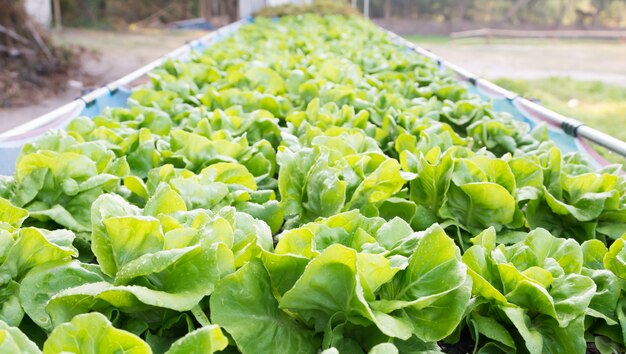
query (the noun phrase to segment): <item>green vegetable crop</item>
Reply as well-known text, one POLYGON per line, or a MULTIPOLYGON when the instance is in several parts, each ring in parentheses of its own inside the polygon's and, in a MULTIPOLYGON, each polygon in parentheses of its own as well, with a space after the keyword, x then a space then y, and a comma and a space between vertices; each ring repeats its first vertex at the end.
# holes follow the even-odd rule
POLYGON ((596 170, 578 154, 564 154, 548 139, 546 126, 531 129, 477 97, 434 62, 396 44, 369 22, 355 17, 305 15, 272 20, 260 18, 186 62, 169 61, 151 73, 151 83, 133 91, 126 108, 108 109, 97 118, 75 118, 64 131, 53 131, 25 146, 17 159, 14 176, 0 178, 0 353, 322 353, 326 354, 460 352, 499 353, 583 353, 589 348, 605 353, 626 351, 626 184, 618 165, 596 170))

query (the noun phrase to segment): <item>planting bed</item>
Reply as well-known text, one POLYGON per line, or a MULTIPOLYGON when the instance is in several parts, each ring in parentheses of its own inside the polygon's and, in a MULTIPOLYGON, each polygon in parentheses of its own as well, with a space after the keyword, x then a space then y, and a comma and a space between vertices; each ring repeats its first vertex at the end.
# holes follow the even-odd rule
POLYGON ((153 353, 420 353, 424 352, 547 353, 619 352, 624 350, 626 255, 623 235, 626 230, 625 184, 618 165, 597 170, 577 154, 564 154, 548 139, 545 125, 533 129, 494 109, 430 60, 397 45, 375 26, 361 18, 304 16, 257 20, 187 62, 170 61, 151 73, 151 83, 134 91, 126 108, 112 108, 96 118, 76 118, 62 131, 53 131, 22 149, 13 176, 0 178, 0 352, 153 353))

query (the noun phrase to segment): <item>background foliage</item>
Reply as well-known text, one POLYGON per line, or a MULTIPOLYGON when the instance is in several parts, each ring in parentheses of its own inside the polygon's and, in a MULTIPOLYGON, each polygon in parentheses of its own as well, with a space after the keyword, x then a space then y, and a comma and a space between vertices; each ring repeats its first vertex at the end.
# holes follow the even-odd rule
MULTIPOLYGON (((394 18, 417 19, 442 22, 466 22, 530 24, 535 25, 593 27, 621 27, 626 25, 626 1, 622 0, 371 0, 370 5, 370 13, 372 17, 383 18, 394 18)), ((166 7, 168 14, 174 18, 183 18, 191 16, 198 16, 201 0, 186 0, 182 1, 164 0, 140 0, 131 2, 122 0, 62 0, 63 22, 75 25, 109 24, 122 21, 133 22, 143 19, 166 7)), ((219 3, 232 3, 232 0, 213 0, 219 3)), ((358 0, 357 5, 362 8, 364 0, 358 0)))

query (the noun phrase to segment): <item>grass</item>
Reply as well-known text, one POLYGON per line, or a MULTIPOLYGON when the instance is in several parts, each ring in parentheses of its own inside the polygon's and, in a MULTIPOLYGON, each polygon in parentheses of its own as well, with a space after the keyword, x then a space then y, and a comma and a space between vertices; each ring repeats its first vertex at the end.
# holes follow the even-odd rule
MULTIPOLYGON (((561 77, 550 77, 545 79, 527 80, 516 80, 505 78, 494 80, 496 84, 527 97, 540 100, 541 104, 550 109, 583 122, 589 126, 622 140, 626 140, 626 87, 611 85, 599 81, 587 82, 561 77)), ((620 163, 626 166, 626 158, 611 153, 602 148, 597 149, 608 161, 620 163)))

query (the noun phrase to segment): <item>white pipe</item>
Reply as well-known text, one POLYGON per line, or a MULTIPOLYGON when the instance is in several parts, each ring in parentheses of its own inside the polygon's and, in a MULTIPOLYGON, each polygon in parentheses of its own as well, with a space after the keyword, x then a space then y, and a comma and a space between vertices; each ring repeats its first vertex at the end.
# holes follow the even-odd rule
POLYGON ((513 100, 517 97, 519 96, 519 95, 511 91, 505 89, 495 84, 490 81, 480 78, 478 79, 477 80, 477 85, 486 87, 490 90, 508 99, 513 100))
POLYGON ((622 156, 626 157, 626 143, 614 137, 594 129, 584 124, 578 127, 577 132, 578 136, 582 137, 589 141, 593 142, 604 147, 605 148, 622 156))
POLYGON ((47 113, 42 115, 37 118, 0 134, 0 144, 4 140, 15 136, 23 134, 48 124, 63 116, 71 114, 78 114, 86 104, 81 100, 77 99, 70 102, 47 113))

